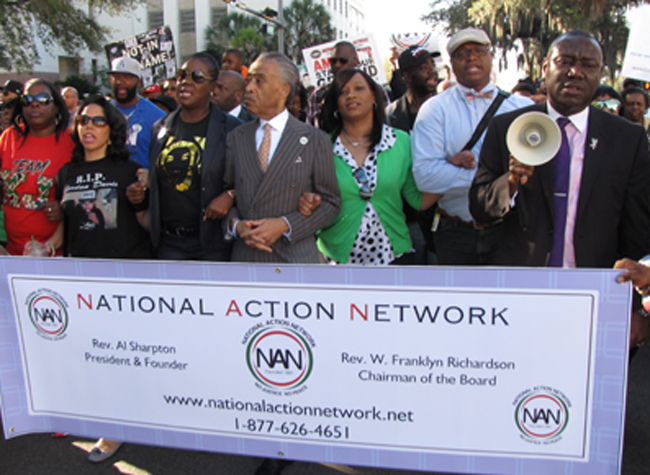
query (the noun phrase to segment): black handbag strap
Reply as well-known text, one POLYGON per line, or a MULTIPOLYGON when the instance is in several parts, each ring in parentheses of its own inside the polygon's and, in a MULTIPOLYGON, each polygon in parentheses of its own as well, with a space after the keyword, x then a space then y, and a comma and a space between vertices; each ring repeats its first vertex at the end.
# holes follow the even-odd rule
POLYGON ((508 92, 498 89, 497 97, 495 98, 477 126, 472 136, 462 150, 471 150, 477 142, 487 127, 489 122, 495 114, 504 100, 510 96, 508 92))

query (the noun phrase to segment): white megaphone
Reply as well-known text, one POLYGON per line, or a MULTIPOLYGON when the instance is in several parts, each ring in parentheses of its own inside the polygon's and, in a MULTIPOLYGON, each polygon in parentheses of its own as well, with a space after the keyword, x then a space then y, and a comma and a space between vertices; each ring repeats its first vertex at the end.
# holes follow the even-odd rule
POLYGON ((513 121, 508 129, 506 137, 506 144, 512 156, 525 165, 537 166, 548 162, 556 155, 561 145, 562 138, 560 129, 556 122, 546 114, 541 112, 529 112, 519 116, 513 121))

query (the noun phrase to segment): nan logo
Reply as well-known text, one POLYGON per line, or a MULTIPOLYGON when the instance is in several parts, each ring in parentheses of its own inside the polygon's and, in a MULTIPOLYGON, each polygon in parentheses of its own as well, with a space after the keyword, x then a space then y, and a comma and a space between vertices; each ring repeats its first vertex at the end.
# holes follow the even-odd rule
POLYGON ((29 294, 26 300, 26 304, 30 320, 41 337, 51 340, 59 340, 65 337, 65 332, 68 325, 68 315, 67 311, 68 305, 64 298, 58 293, 48 289, 40 289, 29 294))
POLYGON ((559 441, 569 422, 569 413, 571 404, 567 397, 559 390, 544 386, 540 386, 523 392, 515 399, 515 421, 523 439, 529 442, 539 444, 551 444, 559 441))
POLYGON ((314 345, 312 338, 303 328, 298 325, 285 322, 278 323, 274 320, 258 325, 249 331, 243 342, 246 346, 246 360, 249 370, 255 379, 257 387, 265 392, 278 395, 292 395, 300 393, 307 389, 305 382, 310 376, 313 366, 313 356, 312 349, 314 345))

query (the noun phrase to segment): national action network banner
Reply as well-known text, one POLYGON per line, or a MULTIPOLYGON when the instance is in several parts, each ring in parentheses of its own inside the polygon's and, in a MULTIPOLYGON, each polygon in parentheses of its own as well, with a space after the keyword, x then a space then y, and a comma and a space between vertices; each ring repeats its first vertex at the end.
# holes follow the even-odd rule
POLYGON ((338 266, 293 266, 11 258, 0 258, 1 275, 6 276, 1 288, 0 376, 5 433, 9 437, 32 432, 63 432, 92 437, 102 436, 131 442, 302 460, 445 472, 517 474, 617 474, 620 470, 626 377, 630 286, 615 284, 616 271, 537 269, 450 268, 369 268, 338 266))

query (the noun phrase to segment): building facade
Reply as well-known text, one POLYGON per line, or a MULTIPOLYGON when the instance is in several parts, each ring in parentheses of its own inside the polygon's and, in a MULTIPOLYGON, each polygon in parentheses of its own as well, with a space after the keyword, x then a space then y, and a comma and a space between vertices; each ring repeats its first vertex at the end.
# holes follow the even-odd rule
MULTIPOLYGON (((171 26, 176 56, 179 64, 194 52, 204 50, 206 45, 206 29, 210 26, 214 27, 222 16, 232 12, 242 12, 233 2, 227 3, 222 0, 148 0, 127 13, 119 16, 103 14, 97 16, 98 22, 110 30, 108 44, 165 25, 171 26)), ((35 76, 55 82, 72 75, 81 75, 96 83, 100 73, 109 67, 104 53, 81 52, 78 56, 71 56, 56 46, 47 51, 37 39, 37 48, 41 60, 34 67, 32 72, 19 74, 12 72, 0 70, 0 83, 9 78, 24 80, 35 76)), ((337 40, 363 33, 365 28, 363 9, 363 0, 313 0, 326 7, 331 16, 337 40)), ((261 11, 268 7, 278 10, 280 3, 286 8, 293 0, 246 0, 245 4, 249 9, 261 11)), ((79 8, 88 8, 87 4, 79 3, 79 8)))

